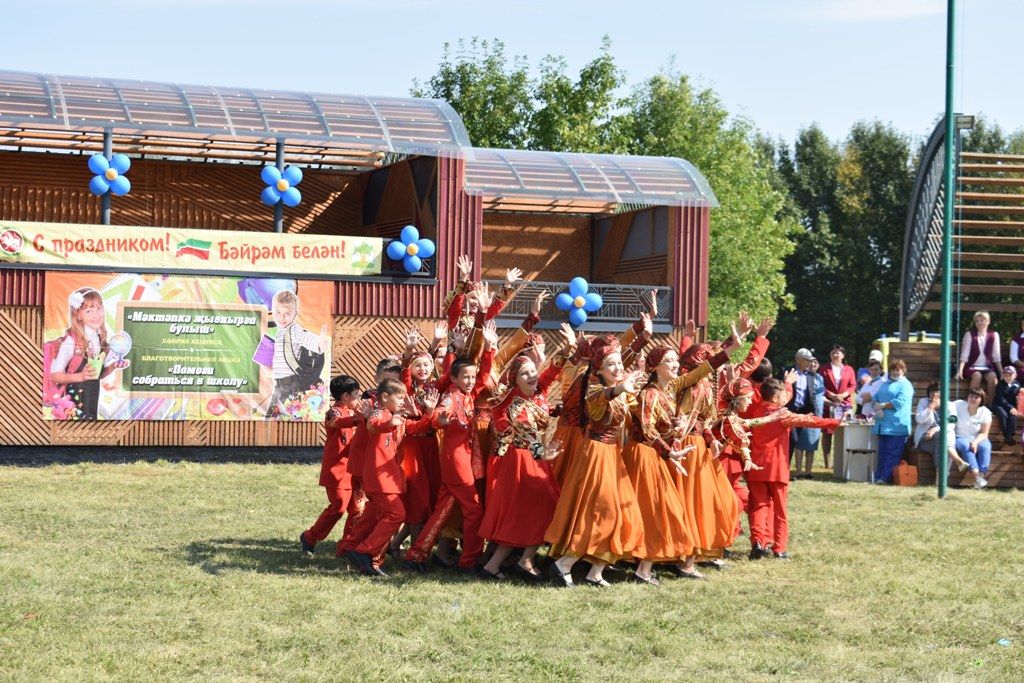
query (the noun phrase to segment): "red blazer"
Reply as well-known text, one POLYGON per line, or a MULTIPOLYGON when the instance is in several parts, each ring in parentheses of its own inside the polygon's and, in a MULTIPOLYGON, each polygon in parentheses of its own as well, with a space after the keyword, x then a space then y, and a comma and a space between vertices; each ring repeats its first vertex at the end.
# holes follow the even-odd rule
POLYGON ((351 476, 347 469, 349 450, 355 431, 355 427, 361 420, 352 410, 336 402, 328 412, 325 421, 327 431, 323 454, 319 483, 322 486, 333 489, 342 488, 350 489, 352 485, 351 476))
MULTIPOLYGON (((834 428, 839 425, 839 421, 831 418, 821 418, 811 415, 791 414, 786 417, 774 422, 762 425, 751 429, 750 443, 751 457, 754 463, 764 469, 759 471, 752 470, 745 473, 747 482, 777 482, 788 483, 790 474, 789 457, 790 429, 796 427, 834 428)), ((771 402, 762 400, 754 405, 744 416, 751 419, 769 416, 781 408, 771 402)))
POLYGON ((366 460, 363 468, 362 488, 369 493, 401 494, 405 492, 406 478, 398 456, 400 444, 406 433, 419 434, 430 429, 430 417, 426 416, 418 420, 408 420, 405 424, 397 426, 391 424, 392 414, 386 408, 373 413, 367 422, 366 460))
POLYGON ((474 484, 476 478, 473 473, 472 462, 474 448, 479 449, 476 439, 477 435, 474 406, 476 398, 486 387, 493 361, 494 349, 489 349, 483 356, 478 372, 476 383, 471 392, 466 393, 452 385, 443 397, 433 414, 433 428, 443 431, 442 447, 440 453, 440 470, 442 483, 455 486, 474 484), (449 424, 443 426, 439 424, 438 419, 443 412, 450 416, 449 424))
POLYGON ((823 377, 826 394, 826 398, 828 398, 828 393, 837 394, 846 392, 850 392, 850 396, 843 403, 848 406, 852 405, 852 398, 856 391, 856 380, 854 368, 846 364, 842 365, 840 380, 838 384, 835 381, 832 371, 831 363, 819 367, 819 374, 823 377))

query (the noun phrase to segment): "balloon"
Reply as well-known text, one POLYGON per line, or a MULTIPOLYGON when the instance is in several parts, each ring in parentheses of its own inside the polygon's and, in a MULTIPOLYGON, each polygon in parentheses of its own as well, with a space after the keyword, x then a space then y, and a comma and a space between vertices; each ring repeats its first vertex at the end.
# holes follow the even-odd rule
POLYGON ((569 283, 569 293, 573 298, 585 295, 588 290, 588 283, 583 277, 574 277, 569 283))
POLYGON ((583 307, 587 312, 596 312, 603 304, 602 296, 595 292, 590 292, 584 295, 585 303, 583 307))
POLYGON ((100 175, 96 175, 89 181, 89 190, 96 195, 102 195, 109 191, 110 187, 109 183, 100 175))
POLYGON ((406 245, 398 241, 393 241, 388 244, 387 251, 387 256, 393 260, 402 260, 406 254, 406 245))
POLYGON ((110 189, 112 193, 117 196, 124 196, 131 190, 131 184, 127 177, 119 174, 114 180, 110 182, 110 189))
POLYGON ((110 166, 114 168, 119 174, 124 174, 130 169, 131 163, 129 157, 124 154, 119 153, 113 155, 110 161, 110 166))
POLYGON ((281 199, 281 195, 273 186, 266 186, 261 194, 261 199, 263 203, 269 206, 275 206, 281 199))
POLYGON ((280 171, 274 166, 265 166, 261 172, 261 178, 266 185, 274 186, 280 180, 282 176, 280 171))
POLYGON ((426 239, 417 239, 416 243, 418 247, 418 251, 417 255, 422 259, 430 258, 435 252, 435 246, 432 240, 426 239))
POLYGON ((212 415, 216 416, 220 416, 226 411, 227 407, 224 400, 218 397, 219 398, 213 398, 209 400, 206 407, 208 412, 212 415))
POLYGON ((287 166, 284 170, 282 177, 289 182, 290 185, 294 186, 299 184, 303 177, 301 169, 296 166, 287 166))
POLYGON ((88 166, 91 172, 97 175, 102 175, 109 167, 109 163, 105 157, 101 154, 95 154, 88 160, 88 166))
POLYGON ((562 292, 557 295, 555 299, 555 303, 557 308, 563 311, 568 311, 573 308, 574 304, 572 296, 566 292, 562 292))
POLYGON ((575 308, 570 312, 569 317, 570 323, 574 326, 579 326, 584 324, 588 318, 585 310, 580 308, 575 308))
POLYGON ((402 230, 400 234, 400 240, 407 245, 416 242, 419 238, 419 233, 417 228, 411 225, 407 225, 402 230))
POLYGON ((422 266, 422 261, 418 256, 412 255, 406 255, 403 262, 405 268, 408 273, 415 273, 419 272, 422 266))
POLYGON ((238 282, 239 295, 242 301, 249 304, 271 306, 274 295, 283 290, 296 292, 296 280, 280 278, 246 278, 238 282))
POLYGON ((284 205, 291 207, 297 206, 301 201, 301 194, 299 190, 294 187, 290 187, 280 194, 284 205))

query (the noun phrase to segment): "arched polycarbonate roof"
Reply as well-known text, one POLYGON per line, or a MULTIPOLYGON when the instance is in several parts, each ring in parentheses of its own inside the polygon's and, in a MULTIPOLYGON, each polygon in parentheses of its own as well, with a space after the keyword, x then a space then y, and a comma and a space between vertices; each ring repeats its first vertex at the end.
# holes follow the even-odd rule
POLYGON ((490 198, 488 206, 495 209, 532 207, 542 210, 551 208, 550 201, 557 199, 583 206, 634 204, 717 207, 718 201, 706 179, 690 162, 677 158, 474 148, 466 164, 466 192, 490 198))
MULTIPOLYGON (((376 97, 170 84, 155 82, 65 76, 0 70, 0 145, 63 140, 59 135, 45 136, 41 131, 100 132, 108 128, 116 135, 150 147, 171 146, 166 140, 195 140, 201 142, 205 156, 216 156, 218 151, 231 151, 231 143, 285 140, 294 150, 325 151, 325 156, 348 151, 352 159, 389 153, 463 157, 471 144, 460 116, 444 101, 416 98, 376 97)), ((177 146, 189 150, 188 144, 177 146)))

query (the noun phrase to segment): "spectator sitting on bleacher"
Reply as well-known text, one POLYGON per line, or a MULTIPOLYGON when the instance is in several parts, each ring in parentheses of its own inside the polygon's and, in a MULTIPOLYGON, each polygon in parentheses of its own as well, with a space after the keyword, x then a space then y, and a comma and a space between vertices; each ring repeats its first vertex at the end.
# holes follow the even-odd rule
POLYGON ((1009 347, 1009 362, 1016 368, 1017 377, 1024 377, 1024 317, 1019 322, 1019 328, 1016 335, 1011 339, 1009 347))
POLYGON ((999 419, 1005 443, 1010 446, 1015 444, 1016 425, 1018 398, 1021 387, 1016 379, 1017 375, 1016 369, 1011 365, 1007 365, 1002 372, 1002 377, 996 386, 995 393, 992 403, 992 411, 999 419))
MULTIPOLYGON (((932 382, 927 389, 927 397, 919 399, 915 413, 915 422, 914 443, 915 447, 931 454, 938 474, 939 468, 939 458, 938 453, 941 446, 941 439, 939 433, 941 422, 938 418, 940 406, 940 386, 938 382, 932 382)), ((965 471, 970 465, 960 457, 955 448, 956 437, 955 428, 952 422, 948 418, 945 422, 947 433, 947 450, 948 456, 956 465, 960 472, 965 471)), ((947 415, 954 415, 953 402, 948 402, 947 407, 947 415)))
POLYGON ((986 395, 993 395, 997 379, 997 373, 1002 366, 1001 359, 1000 339, 998 333, 989 329, 990 317, 986 311, 979 311, 973 316, 974 328, 965 332, 960 347, 960 357, 958 374, 962 379, 969 380, 971 389, 980 387, 983 379, 987 387, 986 395))
POLYGON ((953 404, 957 419, 956 426, 956 449, 959 455, 968 461, 975 478, 974 487, 978 489, 988 486, 986 476, 989 470, 992 446, 988 437, 991 426, 992 414, 984 405, 986 397, 983 389, 975 388, 970 390, 966 400, 956 400, 953 404))

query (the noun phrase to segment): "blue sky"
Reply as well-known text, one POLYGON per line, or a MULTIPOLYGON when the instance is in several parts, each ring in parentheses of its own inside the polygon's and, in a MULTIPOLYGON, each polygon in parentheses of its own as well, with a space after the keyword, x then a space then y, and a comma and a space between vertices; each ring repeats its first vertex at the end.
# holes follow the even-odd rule
MULTIPOLYGON (((926 136, 944 105, 945 0, 742 0, 696 1, 523 0, 500 2, 481 0, 160 0, 59 2, 21 2, 4 10, 3 69, 222 85, 384 95, 406 95, 414 78, 427 79, 436 68, 444 43, 474 36, 503 39, 510 53, 526 55, 534 65, 546 53, 564 55, 574 70, 597 55, 602 34, 610 35, 614 57, 632 84, 656 72, 674 58, 676 68, 717 91, 731 111, 745 116, 768 134, 791 140, 800 128, 817 121, 831 138, 842 138, 855 120, 879 119, 915 136, 926 136)), ((1024 13, 1022 0, 960 0, 958 108, 969 113, 981 112, 1010 130, 1024 126, 1024 78, 1014 65, 1024 13)))

